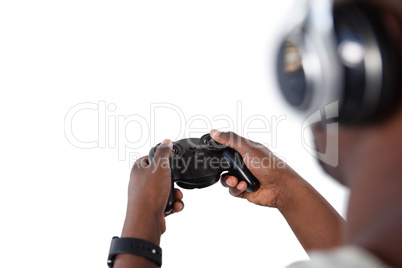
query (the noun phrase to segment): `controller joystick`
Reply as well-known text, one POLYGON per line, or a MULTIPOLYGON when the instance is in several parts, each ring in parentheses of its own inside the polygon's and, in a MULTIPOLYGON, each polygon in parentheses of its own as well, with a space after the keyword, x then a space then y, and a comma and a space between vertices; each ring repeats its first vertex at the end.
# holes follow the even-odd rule
MULTIPOLYGON (((259 188, 259 182, 246 166, 241 155, 234 149, 216 142, 208 133, 199 139, 195 138, 183 139, 173 143, 173 151, 170 159, 171 175, 171 189, 165 213, 171 213, 174 201, 173 195, 174 187, 174 182, 179 186, 185 189, 191 189, 208 187, 216 183, 224 172, 227 174, 237 177, 239 181, 245 181, 247 184, 246 192, 253 192, 259 188)), ((149 155, 149 161, 152 162, 154 155, 159 144, 150 150, 149 155)))

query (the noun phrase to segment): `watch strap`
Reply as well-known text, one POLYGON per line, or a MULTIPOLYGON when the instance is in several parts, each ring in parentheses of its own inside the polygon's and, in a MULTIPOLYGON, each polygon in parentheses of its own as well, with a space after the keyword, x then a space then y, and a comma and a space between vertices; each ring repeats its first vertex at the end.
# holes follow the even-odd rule
POLYGON ((150 242, 141 239, 133 238, 120 238, 116 236, 112 238, 108 259, 108 266, 111 268, 113 267, 116 255, 121 254, 128 254, 140 256, 144 257, 152 261, 159 267, 162 265, 162 249, 158 246, 150 242))

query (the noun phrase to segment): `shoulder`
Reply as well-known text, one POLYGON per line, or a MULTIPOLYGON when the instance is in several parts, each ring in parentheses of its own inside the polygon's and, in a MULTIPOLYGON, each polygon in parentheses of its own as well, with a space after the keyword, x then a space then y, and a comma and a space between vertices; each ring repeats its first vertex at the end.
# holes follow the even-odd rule
POLYGON ((286 268, 320 268, 324 267, 329 268, 337 268, 341 267, 348 268, 384 268, 389 267, 383 263, 375 256, 369 252, 361 248, 352 246, 344 247, 329 251, 320 251, 310 252, 310 261, 295 262, 286 268))

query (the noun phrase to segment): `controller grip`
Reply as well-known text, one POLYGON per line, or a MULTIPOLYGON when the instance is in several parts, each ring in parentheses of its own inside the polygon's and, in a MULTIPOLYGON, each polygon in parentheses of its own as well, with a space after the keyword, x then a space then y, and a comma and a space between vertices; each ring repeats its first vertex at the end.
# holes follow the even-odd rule
POLYGON ((174 191, 173 176, 171 179, 171 187, 169 195, 167 204, 165 210, 165 214, 170 214, 168 213, 172 212, 174 203, 174 191))
POLYGON ((228 148, 223 151, 223 155, 226 160, 228 163, 229 167, 227 175, 228 174, 234 176, 240 181, 244 181, 247 183, 247 187, 246 191, 249 192, 253 192, 257 190, 260 185, 260 184, 258 180, 251 172, 247 167, 244 162, 242 156, 235 150, 231 148, 228 148))

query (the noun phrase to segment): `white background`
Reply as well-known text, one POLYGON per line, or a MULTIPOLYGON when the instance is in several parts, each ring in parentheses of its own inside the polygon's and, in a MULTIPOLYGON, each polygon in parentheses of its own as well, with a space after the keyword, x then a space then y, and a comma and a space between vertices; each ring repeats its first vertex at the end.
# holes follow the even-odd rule
MULTIPOLYGON (((0 155, 0 202, 1 210, 0 247, 2 267, 105 267, 111 238, 120 234, 124 218, 131 159, 139 155, 146 155, 151 147, 166 137, 175 140, 189 136, 199 137, 211 128, 227 128, 223 121, 214 121, 219 114, 233 118, 232 130, 266 144, 312 184, 344 215, 347 191, 324 175, 315 159, 304 149, 301 137, 303 119, 286 106, 279 95, 272 66, 281 26, 291 16, 290 9, 295 1, 86 1, 2 1, 0 5, 0 155), (248 134, 244 132, 245 121, 258 115, 266 117, 271 123, 272 116, 286 116, 286 120, 271 125, 271 133, 248 134), (77 112, 70 129, 65 130, 65 118, 71 108, 80 103, 91 103, 96 106, 100 102, 118 109, 105 112, 108 120, 98 119, 101 109, 77 112), (98 141, 97 148, 83 149, 64 135, 71 130, 80 141, 98 141), (169 103, 177 109, 158 109, 154 118, 150 117, 152 103, 169 103), (211 125, 196 121, 189 125, 189 118, 200 115, 209 120, 211 125), (185 121, 180 122, 179 113, 184 115, 185 121), (122 120, 116 128, 113 121, 122 120), (195 127, 205 128, 197 131, 189 129, 195 127), (118 147, 114 143, 134 148, 118 147)), ((218 184, 202 190, 184 190, 185 211, 167 218, 167 231, 162 238, 164 267, 283 267, 290 263, 307 257, 282 216, 274 209, 260 207, 232 197, 218 184)), ((250 126, 256 128, 265 126, 257 119, 250 126)))

